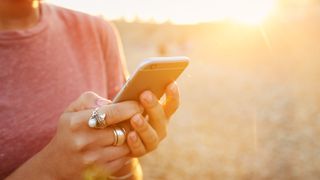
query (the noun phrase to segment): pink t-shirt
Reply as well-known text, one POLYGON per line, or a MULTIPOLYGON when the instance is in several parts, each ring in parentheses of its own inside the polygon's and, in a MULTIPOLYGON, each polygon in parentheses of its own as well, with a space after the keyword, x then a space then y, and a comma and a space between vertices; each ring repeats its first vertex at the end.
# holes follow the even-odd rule
POLYGON ((47 4, 41 4, 41 18, 37 25, 27 30, 0 31, 0 147, 0 179, 5 177, 42 149, 51 139, 55 133, 59 117, 69 103, 77 98, 82 92, 90 90, 104 97, 112 98, 122 85, 125 79, 122 64, 123 58, 117 34, 112 25, 99 18, 47 4))

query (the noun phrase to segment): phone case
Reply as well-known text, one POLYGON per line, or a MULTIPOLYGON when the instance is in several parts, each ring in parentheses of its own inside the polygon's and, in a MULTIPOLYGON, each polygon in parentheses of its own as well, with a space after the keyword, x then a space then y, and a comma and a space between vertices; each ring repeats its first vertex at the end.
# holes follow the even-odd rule
POLYGON ((161 57, 149 58, 144 61, 137 69, 129 79, 114 99, 113 102, 115 103, 124 101, 133 100, 138 101, 140 95, 143 91, 148 90, 152 91, 157 97, 159 99, 164 95, 165 89, 171 82, 175 81, 189 64, 189 57, 178 56, 180 57, 161 57))

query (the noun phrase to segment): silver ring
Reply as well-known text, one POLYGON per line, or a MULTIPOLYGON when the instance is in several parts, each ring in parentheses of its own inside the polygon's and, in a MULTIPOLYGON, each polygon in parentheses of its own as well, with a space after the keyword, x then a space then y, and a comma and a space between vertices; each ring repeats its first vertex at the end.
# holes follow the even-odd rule
POLYGON ((114 141, 113 145, 115 146, 119 146, 124 144, 126 140, 126 132, 124 128, 116 127, 113 128, 114 137, 114 141))
POLYGON ((88 126, 91 128, 99 128, 97 129, 106 128, 108 126, 106 120, 106 114, 100 111, 99 112, 99 108, 96 108, 92 113, 92 114, 88 121, 88 126))

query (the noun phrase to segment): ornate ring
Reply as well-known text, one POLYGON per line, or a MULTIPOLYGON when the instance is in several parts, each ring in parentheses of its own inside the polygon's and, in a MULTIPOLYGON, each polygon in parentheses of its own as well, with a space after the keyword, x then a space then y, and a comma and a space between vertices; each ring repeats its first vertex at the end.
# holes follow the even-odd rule
POLYGON ((95 128, 99 129, 106 128, 108 126, 106 120, 106 114, 100 111, 99 112, 99 108, 96 108, 92 113, 92 114, 88 121, 88 126, 91 128, 95 128))

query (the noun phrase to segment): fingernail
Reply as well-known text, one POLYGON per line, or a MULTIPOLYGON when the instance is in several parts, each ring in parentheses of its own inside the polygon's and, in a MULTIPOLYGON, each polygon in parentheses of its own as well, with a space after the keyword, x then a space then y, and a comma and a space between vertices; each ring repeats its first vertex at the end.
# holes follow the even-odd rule
POLYGON ((96 101, 96 105, 100 107, 101 106, 103 106, 109 104, 109 101, 105 99, 97 99, 96 101))
POLYGON ((138 141, 137 140, 137 136, 135 132, 134 132, 130 134, 130 139, 134 142, 138 141))
POLYGON ((143 100, 148 103, 151 103, 153 101, 153 97, 151 93, 152 92, 146 91, 148 92, 145 92, 143 96, 143 100))
POLYGON ((138 126, 142 126, 143 124, 143 120, 141 116, 142 115, 137 114, 139 115, 135 115, 133 119, 134 123, 138 126))

